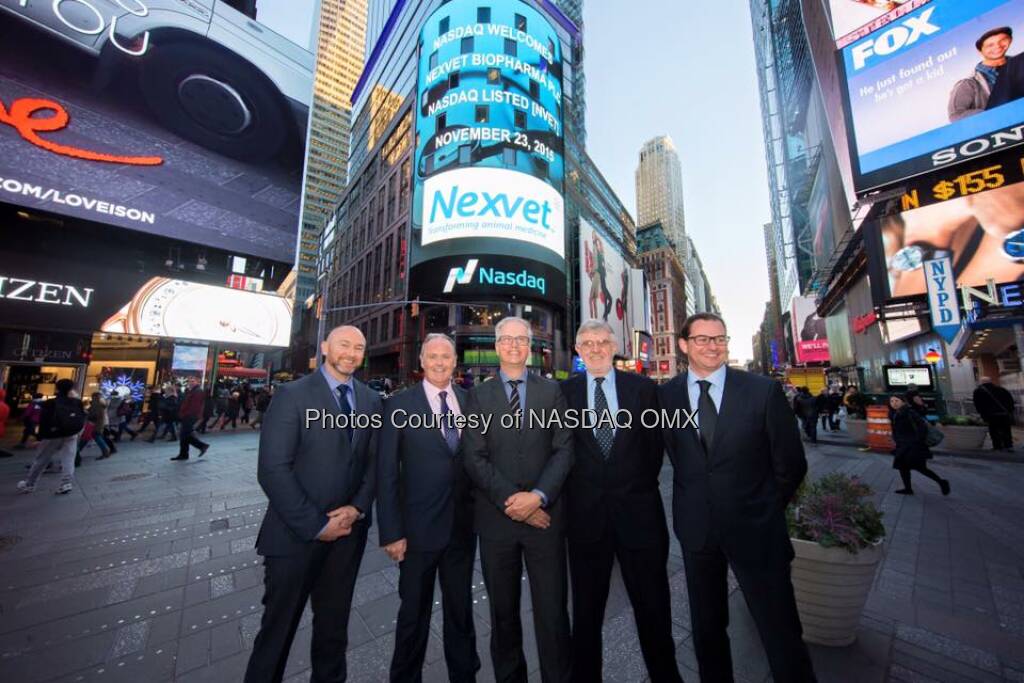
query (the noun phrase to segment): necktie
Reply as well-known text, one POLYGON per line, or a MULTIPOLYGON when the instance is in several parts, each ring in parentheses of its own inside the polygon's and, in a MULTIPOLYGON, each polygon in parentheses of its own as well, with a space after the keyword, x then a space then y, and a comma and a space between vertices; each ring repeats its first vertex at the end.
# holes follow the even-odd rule
POLYGON ((439 394, 440 399, 441 413, 443 419, 442 430, 444 438, 453 454, 457 451, 459 443, 459 434, 457 428, 449 424, 448 417, 452 412, 446 401, 447 391, 441 391, 439 394))
POLYGON ((508 383, 511 387, 510 400, 510 407, 513 414, 520 414, 521 412, 520 396, 518 390, 518 385, 522 383, 522 380, 509 380, 508 383))
POLYGON ((614 437, 614 431, 612 426, 608 422, 600 423, 601 418, 605 418, 609 410, 607 399, 602 386, 605 377, 595 377, 594 404, 599 422, 595 430, 595 437, 605 459, 609 457, 612 448, 614 437))
POLYGON ((713 400, 710 395, 709 391, 711 384, 708 380, 700 380, 696 383, 700 386, 700 393, 698 403, 698 411, 699 429, 702 441, 706 451, 710 451, 713 442, 718 414, 713 400))
MULTIPOLYGON (((337 391, 339 395, 339 405, 341 413, 345 414, 347 418, 353 413, 351 404, 348 398, 349 386, 345 384, 338 384, 337 391)), ((352 440, 353 430, 350 423, 346 423, 345 430, 350 443, 352 440)))

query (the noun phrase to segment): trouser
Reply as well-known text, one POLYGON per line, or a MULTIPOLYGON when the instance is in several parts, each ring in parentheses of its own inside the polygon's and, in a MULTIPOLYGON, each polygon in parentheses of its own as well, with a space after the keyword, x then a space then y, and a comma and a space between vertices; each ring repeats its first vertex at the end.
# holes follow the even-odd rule
POLYGON ((491 632, 490 649, 496 681, 500 683, 525 683, 527 679, 520 614, 523 560, 525 560, 530 587, 541 678, 542 683, 562 683, 569 680, 571 665, 571 649, 567 602, 567 583, 564 534, 550 529, 541 531, 530 528, 514 538, 480 538, 481 563, 491 611, 491 632))
POLYGON ((23 421, 23 433, 19 445, 24 446, 30 437, 36 437, 38 441, 36 424, 31 421, 23 421))
POLYGON ((810 441, 815 442, 817 441, 817 417, 813 415, 803 418, 803 426, 805 434, 810 441))
POLYGON ((311 541, 301 552, 286 556, 268 556, 264 558, 264 612, 245 675, 245 683, 278 682, 282 680, 290 648, 307 600, 311 600, 313 615, 311 655, 312 675, 310 680, 316 683, 345 681, 347 677, 346 651, 348 642, 348 623, 354 587, 367 539, 367 526, 365 522, 356 522, 350 535, 331 542, 311 541))
POLYGON ((175 420, 171 419, 166 419, 161 422, 164 430, 162 435, 157 432, 154 433, 153 440, 170 435, 172 439, 177 440, 178 436, 175 427, 175 420))
POLYGON ((116 438, 119 439, 126 432, 133 438, 137 437, 137 432, 133 430, 128 426, 131 418, 126 416, 121 418, 121 422, 119 424, 116 438))
POLYGON ((191 445, 199 449, 205 449, 209 445, 198 439, 194 432, 196 418, 190 417, 183 417, 180 423, 180 446, 179 457, 186 459, 189 458, 191 445))
MULTIPOLYGON (((109 455, 115 448, 113 443, 102 431, 98 429, 93 431, 91 439, 99 448, 101 452, 104 456, 109 455)), ((79 444, 77 451, 79 453, 89 444, 89 439, 79 444)))
POLYGON ((476 547, 475 535, 436 551, 407 551, 400 568, 399 589, 401 603, 397 618, 394 653, 391 661, 390 681, 418 683, 422 680, 422 672, 430 631, 435 579, 440 582, 443 616, 443 646, 450 681, 473 682, 480 663, 476 648, 472 603, 472 578, 476 547))
POLYGON ((698 551, 683 551, 695 651, 702 683, 732 683, 733 669, 727 628, 729 623, 727 570, 731 566, 761 638, 774 681, 790 683, 805 683, 816 681, 808 651, 802 640, 802 631, 790 575, 790 563, 767 565, 756 561, 739 563, 728 559, 716 539, 709 538, 704 548, 698 551))
POLYGON ((569 562, 573 600, 572 661, 572 680, 579 683, 598 683, 602 682, 602 631, 614 559, 618 559, 623 581, 632 606, 641 648, 650 681, 654 683, 682 683, 675 659, 675 645, 673 641, 670 604, 671 600, 667 574, 668 538, 666 533, 664 542, 650 548, 630 549, 619 547, 610 533, 604 538, 590 542, 569 541, 569 562))
POLYGON ((916 471, 939 484, 944 480, 938 474, 928 468, 925 463, 919 466, 908 468, 901 468, 899 471, 904 488, 908 490, 912 490, 911 477, 911 471, 916 471))
POLYGON ((996 450, 1012 448, 1013 444, 1012 431, 1012 418, 1005 416, 994 416, 987 419, 993 449, 996 450))
POLYGON ((59 457, 62 465, 62 483, 71 483, 75 469, 76 446, 78 439, 78 434, 70 436, 44 440, 41 448, 34 460, 26 480, 29 485, 34 485, 53 457, 59 457))

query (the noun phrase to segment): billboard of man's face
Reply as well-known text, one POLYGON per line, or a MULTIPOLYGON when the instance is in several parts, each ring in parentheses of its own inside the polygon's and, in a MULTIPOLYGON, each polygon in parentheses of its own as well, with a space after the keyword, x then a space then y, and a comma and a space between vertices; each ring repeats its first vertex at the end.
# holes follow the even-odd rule
POLYGON ((1004 32, 987 37, 982 43, 979 51, 985 60, 995 62, 1003 60, 1012 43, 1012 37, 1004 32))

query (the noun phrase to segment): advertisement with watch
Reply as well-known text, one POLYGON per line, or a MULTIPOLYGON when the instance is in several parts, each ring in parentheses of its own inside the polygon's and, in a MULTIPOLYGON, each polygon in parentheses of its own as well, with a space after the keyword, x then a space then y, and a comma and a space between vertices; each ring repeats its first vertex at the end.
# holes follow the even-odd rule
POLYGON ((872 267, 873 294, 876 302, 926 294, 925 274, 922 267, 925 261, 948 256, 952 261, 956 285, 983 286, 989 277, 999 283, 1024 279, 1024 182, 908 211, 865 223, 865 242, 872 267))

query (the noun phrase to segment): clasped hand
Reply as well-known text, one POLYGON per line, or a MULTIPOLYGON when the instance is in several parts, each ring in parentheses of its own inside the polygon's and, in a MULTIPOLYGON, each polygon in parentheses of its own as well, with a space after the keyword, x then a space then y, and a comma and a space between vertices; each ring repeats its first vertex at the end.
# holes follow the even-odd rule
POLYGON ((542 500, 538 494, 524 491, 511 495, 505 502, 505 514, 513 520, 526 523, 537 528, 546 529, 550 524, 550 515, 541 508, 542 500))
POLYGON ((350 534, 352 530, 352 526, 359 517, 359 511, 353 506, 349 505, 337 508, 328 512, 328 522, 326 528, 317 536, 318 540, 329 542, 350 534))

